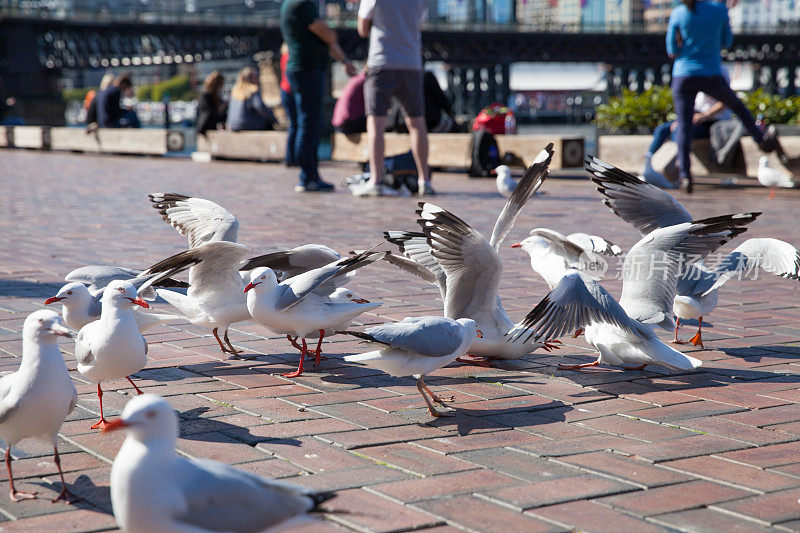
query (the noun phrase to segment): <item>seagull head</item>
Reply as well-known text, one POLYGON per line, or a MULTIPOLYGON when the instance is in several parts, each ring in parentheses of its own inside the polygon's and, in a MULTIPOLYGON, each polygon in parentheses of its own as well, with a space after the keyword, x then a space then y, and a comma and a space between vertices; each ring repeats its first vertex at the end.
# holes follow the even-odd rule
POLYGON ((329 298, 332 302, 341 303, 354 303, 365 304, 372 303, 368 300, 360 297, 356 292, 346 288, 347 287, 340 287, 330 294, 329 298))
POLYGON ((145 308, 149 308, 149 304, 138 296, 137 289, 129 282, 120 280, 116 280, 109 283, 104 290, 102 298, 102 303, 117 307, 128 308, 135 304, 145 308))
POLYGON ((476 321, 472 319, 466 318, 462 318, 455 320, 467 330, 467 339, 483 338, 482 330, 478 329, 476 321))
POLYGON ((26 318, 23 327, 23 338, 30 339, 43 343, 55 343, 58 336, 71 337, 75 334, 65 326, 59 314, 49 309, 43 309, 32 313, 26 318))
POLYGON ((491 175, 494 175, 504 180, 509 178, 511 175, 511 170, 509 166, 505 165, 499 165, 499 166, 489 171, 491 175))
POLYGON ((266 288, 274 288, 278 283, 277 278, 273 270, 267 267, 259 267, 252 270, 250 276, 250 282, 245 286, 244 291, 246 293, 253 289, 257 292, 266 288), (255 289, 260 286, 262 287, 259 289, 255 289))
POLYGON ((88 289, 84 284, 76 282, 65 284, 57 293, 57 294, 45 300, 44 304, 47 305, 54 303, 63 301, 63 305, 67 307, 82 304, 87 305, 92 301, 92 296, 88 289))
POLYGON ((126 405, 120 417, 110 421, 105 431, 110 431, 127 428, 130 435, 142 442, 158 440, 168 440, 172 442, 177 440, 179 433, 178 417, 169 403, 162 397, 152 394, 142 394, 131 399, 126 405))

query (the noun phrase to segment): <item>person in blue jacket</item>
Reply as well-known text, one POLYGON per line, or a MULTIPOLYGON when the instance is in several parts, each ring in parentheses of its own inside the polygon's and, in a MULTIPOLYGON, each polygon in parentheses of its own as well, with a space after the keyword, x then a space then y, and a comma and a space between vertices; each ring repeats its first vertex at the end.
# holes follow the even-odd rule
POLYGON ((708 0, 684 0, 673 11, 670 17, 666 39, 667 52, 674 60, 671 85, 676 116, 676 137, 680 177, 687 180, 687 192, 692 192, 693 184, 690 166, 690 155, 692 136, 692 120, 697 92, 702 92, 721 102, 737 116, 762 150, 766 152, 774 151, 778 144, 774 128, 763 132, 756 124, 752 115, 732 90, 722 74, 721 49, 729 47, 734 43, 727 8, 723 2, 708 0))

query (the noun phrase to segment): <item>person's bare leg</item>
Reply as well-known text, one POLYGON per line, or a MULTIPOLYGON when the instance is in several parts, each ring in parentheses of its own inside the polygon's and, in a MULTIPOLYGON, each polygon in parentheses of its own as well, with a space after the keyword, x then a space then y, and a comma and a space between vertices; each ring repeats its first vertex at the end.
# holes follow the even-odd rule
POLYGON ((367 135, 369 147, 370 179, 368 183, 376 187, 380 182, 381 175, 384 164, 384 152, 385 148, 384 135, 386 124, 386 115, 381 116, 369 115, 367 118, 367 135))
POLYGON ((427 183, 430 184, 430 173, 428 163, 428 157, 429 149, 427 133, 427 128, 424 116, 418 116, 416 117, 406 117, 405 121, 411 138, 411 148, 418 171, 418 181, 421 188, 427 183))

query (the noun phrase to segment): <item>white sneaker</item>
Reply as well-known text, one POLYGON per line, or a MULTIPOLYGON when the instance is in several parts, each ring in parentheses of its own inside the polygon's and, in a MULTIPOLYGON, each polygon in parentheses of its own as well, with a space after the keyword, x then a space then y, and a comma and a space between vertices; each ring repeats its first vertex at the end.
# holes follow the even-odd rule
POLYGON ((354 196, 359 197, 395 196, 399 193, 381 183, 375 185, 369 182, 361 184, 354 184, 350 186, 350 191, 354 196))

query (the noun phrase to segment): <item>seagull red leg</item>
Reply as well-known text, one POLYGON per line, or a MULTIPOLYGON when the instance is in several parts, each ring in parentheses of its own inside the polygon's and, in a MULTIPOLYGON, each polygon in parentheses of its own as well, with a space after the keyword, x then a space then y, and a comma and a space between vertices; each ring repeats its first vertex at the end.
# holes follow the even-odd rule
POLYGON ((243 353, 243 350, 238 350, 233 346, 228 337, 227 327, 224 332, 224 340, 227 345, 229 349, 229 353, 231 353, 235 359, 240 359, 239 353, 243 353))
POLYGON ((325 332, 325 329, 319 329, 319 338, 315 352, 315 360, 314 367, 319 366, 320 362, 323 358, 321 354, 321 347, 325 332))
POLYGON ((302 340, 302 344, 300 357, 300 361, 298 369, 294 372, 283 374, 283 376, 288 377, 297 377, 302 375, 303 369, 303 365, 307 352, 307 344, 304 338, 302 340))
POLYGON ((685 344, 685 341, 682 341, 678 339, 678 332, 680 325, 680 318, 676 318, 675 333, 674 338, 671 342, 674 344, 685 344))
POLYGON ((697 332, 690 340, 690 341, 694 346, 698 346, 704 349, 701 333, 702 327, 702 316, 699 319, 699 324, 697 332))
POLYGON ((103 410, 103 405, 102 401, 103 393, 100 383, 98 383, 97 392, 99 400, 100 412, 100 421, 92 425, 90 429, 106 429, 108 423, 104 417, 103 410))
POLYGON ((446 402, 453 402, 455 397, 451 395, 449 400, 446 400, 439 396, 434 393, 427 384, 423 380, 422 385, 423 389, 428 393, 433 401, 442 405, 446 405, 446 402))
POLYGON ((126 378, 130 383, 137 393, 139 395, 144 394, 132 380, 130 377, 131 376, 126 376, 126 378))
POLYGON ((61 500, 65 501, 68 505, 73 502, 70 498, 76 499, 75 495, 72 494, 67 488, 63 473, 61 466, 60 456, 58 452, 57 445, 54 445, 54 461, 58 469, 61 485, 61 492, 50 502, 55 503, 61 500))
POLYGON ((418 390, 427 404, 429 413, 434 417, 451 416, 455 415, 452 413, 438 411, 425 393, 425 389, 427 386, 424 382, 421 374, 417 381, 417 386, 418 390))
POLYGON ((572 365, 567 365, 559 364, 558 367, 559 370, 579 370, 585 368, 599 365, 599 357, 596 361, 589 363, 580 364, 572 365))
POLYGON ((10 489, 10 499, 15 502, 18 502, 25 499, 37 499, 37 492, 25 492, 17 491, 15 488, 11 465, 10 444, 8 446, 5 453, 5 461, 9 477, 10 489))
POLYGON ((218 335, 218 328, 213 328, 212 332, 220 347, 220 351, 224 353, 228 353, 229 351, 227 347, 225 347, 222 341, 218 335))
POLYGON ((293 337, 289 335, 286 335, 287 339, 297 350, 302 351, 302 347, 301 345, 297 343, 297 336, 293 337))
POLYGON ((497 366, 491 360, 486 357, 482 356, 477 356, 466 354, 466 356, 472 359, 466 359, 463 357, 459 357, 454 360, 465 365, 477 366, 482 367, 494 368, 497 366))

